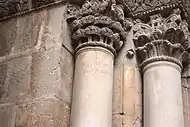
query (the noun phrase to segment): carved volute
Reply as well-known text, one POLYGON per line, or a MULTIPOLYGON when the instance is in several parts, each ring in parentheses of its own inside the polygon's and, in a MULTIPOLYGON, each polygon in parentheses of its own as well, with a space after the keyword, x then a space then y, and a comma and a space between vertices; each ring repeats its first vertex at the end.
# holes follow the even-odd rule
POLYGON ((87 46, 98 46, 103 47, 109 49, 112 53, 116 54, 116 53, 122 46, 126 39, 126 36, 128 31, 131 27, 131 26, 130 22, 125 19, 124 10, 124 9, 123 5, 119 4, 117 4, 115 0, 85 0, 85 1, 81 7, 76 5, 69 5, 68 8, 68 15, 67 20, 70 26, 72 35, 73 45, 76 51, 81 48, 87 46))
POLYGON ((167 18, 163 18, 160 14, 150 16, 150 21, 146 24, 141 22, 137 20, 135 25, 134 28, 134 41, 136 48, 137 58, 141 67, 143 68, 144 67, 148 64, 155 61, 169 61, 178 64, 181 68, 183 63, 187 63, 189 60, 189 55, 188 51, 190 48, 190 35, 187 22, 181 18, 181 13, 180 9, 175 9, 167 18))

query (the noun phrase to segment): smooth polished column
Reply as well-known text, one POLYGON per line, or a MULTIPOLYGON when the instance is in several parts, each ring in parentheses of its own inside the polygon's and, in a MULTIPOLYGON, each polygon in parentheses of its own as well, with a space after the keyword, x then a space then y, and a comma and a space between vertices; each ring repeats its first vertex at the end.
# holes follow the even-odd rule
POLYGON ((180 66, 176 64, 171 62, 162 61, 160 62, 154 62, 147 65, 144 69, 143 80, 144 78, 144 127, 184 127, 183 109, 182 98, 181 77, 181 70, 180 66))
POLYGON ((71 127, 111 127, 112 121, 112 105, 113 83, 113 65, 114 57, 112 53, 108 50, 104 48, 98 47, 86 47, 81 49, 75 54, 77 55, 76 60, 74 84, 72 105, 71 118, 71 127))

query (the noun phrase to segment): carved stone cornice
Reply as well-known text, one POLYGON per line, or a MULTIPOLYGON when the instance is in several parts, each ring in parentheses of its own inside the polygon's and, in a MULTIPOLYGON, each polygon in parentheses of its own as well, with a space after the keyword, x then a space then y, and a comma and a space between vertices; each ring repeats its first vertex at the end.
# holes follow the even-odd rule
POLYGON ((30 12, 37 9, 45 7, 52 5, 63 3, 65 3, 69 1, 67 0, 0 0, 0 21, 11 17, 20 15, 25 13, 30 12))
POLYGON ((76 52, 79 48, 81 48, 85 46, 98 46, 106 48, 110 50, 114 55, 121 48, 123 44, 126 40, 127 33, 128 31, 131 27, 131 23, 127 20, 125 18, 124 9, 123 5, 119 4, 118 3, 117 5, 115 0, 86 0, 82 6, 81 7, 76 5, 69 5, 68 7, 67 20, 70 26, 71 29, 73 44, 76 52))
POLYGON ((181 18, 181 13, 180 9, 175 9, 167 18, 163 18, 160 14, 150 16, 150 21, 146 24, 141 22, 137 20, 135 25, 134 28, 134 37, 133 39, 135 44, 137 56, 138 61, 141 67, 143 68, 148 64, 155 61, 168 61, 173 62, 177 64, 182 67, 183 62, 188 62, 189 58, 189 54, 188 52, 190 48, 190 35, 187 22, 181 18))
POLYGON ((165 10, 165 9, 174 8, 178 7, 182 5, 181 2, 182 4, 181 0, 125 0, 125 4, 126 2, 132 12, 134 17, 138 17, 151 14, 165 10))

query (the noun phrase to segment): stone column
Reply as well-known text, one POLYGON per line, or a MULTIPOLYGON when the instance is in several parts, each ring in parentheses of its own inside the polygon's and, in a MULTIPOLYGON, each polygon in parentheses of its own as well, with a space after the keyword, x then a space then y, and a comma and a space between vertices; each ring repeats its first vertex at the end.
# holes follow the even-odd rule
POLYGON ((150 16, 150 20, 149 24, 137 23, 135 27, 135 31, 134 40, 137 50, 136 49, 137 57, 138 61, 143 74, 144 86, 144 120, 144 127, 184 127, 183 105, 182 100, 181 72, 186 57, 189 57, 189 54, 185 51, 189 44, 188 40, 187 42, 189 32, 187 28, 187 23, 181 19, 180 10, 176 9, 168 18, 163 18, 160 14, 156 15, 150 16))
POLYGON ((126 31, 131 27, 124 19, 124 14, 122 5, 117 5, 109 0, 101 2, 100 1, 88 0, 81 7, 74 5, 68 6, 68 23, 70 24, 73 42, 73 45, 75 49, 75 70, 73 91, 72 102, 71 114, 70 127, 111 127, 112 123, 112 105, 113 83, 113 75, 114 59, 117 53, 123 44, 125 40, 126 36, 126 31), (121 11, 115 11, 116 9, 121 11))
POLYGON ((147 127, 170 127, 168 126, 175 127, 184 127, 183 108, 182 100, 181 75, 181 67, 176 64, 171 62, 165 61, 157 61, 159 62, 154 62, 147 65, 144 69, 143 77, 144 81, 144 126, 147 127))
POLYGON ((113 81, 113 63, 114 57, 112 53, 108 50, 104 48, 98 47, 86 47, 81 49, 77 52, 77 56, 75 66, 75 75, 73 93, 72 107, 71 118, 71 126, 74 127, 111 127, 112 111, 112 103, 113 81))

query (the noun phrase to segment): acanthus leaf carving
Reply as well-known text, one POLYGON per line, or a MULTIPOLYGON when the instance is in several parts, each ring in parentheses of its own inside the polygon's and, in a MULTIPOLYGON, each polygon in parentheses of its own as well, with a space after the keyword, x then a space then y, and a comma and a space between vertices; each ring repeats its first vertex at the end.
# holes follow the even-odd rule
POLYGON ((85 0, 84 4, 80 7, 76 5, 69 5, 68 8, 67 16, 67 20, 70 25, 72 36, 73 41, 75 46, 75 49, 79 49, 76 47, 82 47, 79 45, 94 44, 101 44, 98 42, 104 43, 104 44, 100 46, 110 47, 108 48, 112 47, 111 51, 115 54, 122 46, 126 40, 126 36, 128 31, 131 27, 131 22, 125 19, 124 10, 124 9, 123 5, 119 4, 117 4, 115 0, 85 0), (109 46, 104 46, 107 45, 109 46))
POLYGON ((160 14, 150 16, 150 20, 147 24, 143 23, 138 20, 137 21, 134 27, 134 42, 137 49, 137 56, 142 67, 146 66, 149 62, 157 61, 161 60, 170 61, 174 62, 182 67, 182 63, 186 62, 190 62, 186 60, 190 56, 188 52, 190 44, 190 33, 188 29, 188 25, 186 21, 181 19, 181 14, 179 9, 175 9, 167 18, 163 18, 160 14))

